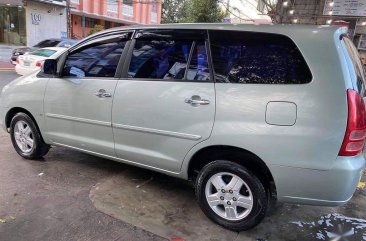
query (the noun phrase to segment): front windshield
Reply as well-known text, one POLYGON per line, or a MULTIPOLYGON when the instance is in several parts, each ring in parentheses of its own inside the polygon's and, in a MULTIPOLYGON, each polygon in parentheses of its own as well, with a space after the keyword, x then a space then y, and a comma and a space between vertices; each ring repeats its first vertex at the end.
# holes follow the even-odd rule
POLYGON ((45 49, 42 49, 35 51, 29 54, 33 55, 45 57, 49 57, 56 52, 55 50, 45 49))

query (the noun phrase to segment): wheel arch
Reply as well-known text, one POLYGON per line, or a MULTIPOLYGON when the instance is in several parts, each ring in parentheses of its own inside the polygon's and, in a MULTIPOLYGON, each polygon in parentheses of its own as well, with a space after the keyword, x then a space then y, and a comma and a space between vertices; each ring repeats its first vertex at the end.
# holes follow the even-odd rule
POLYGON ((197 175, 202 168, 207 164, 215 160, 224 159, 232 161, 241 165, 245 167, 250 171, 256 175, 262 182, 269 191, 272 197, 276 198, 277 193, 275 184, 274 179, 270 170, 264 161, 260 157, 249 151, 245 149, 239 147, 224 145, 213 145, 204 147, 195 152, 189 161, 188 165, 187 174, 189 179, 194 180, 197 175), (241 158, 234 158, 239 156, 241 158))
POLYGON ((11 122, 14 116, 19 113, 24 113, 28 115, 31 118, 35 125, 38 131, 39 132, 43 142, 43 137, 37 122, 33 115, 27 110, 21 107, 13 107, 6 113, 5 118, 5 123, 6 129, 9 129, 10 127, 11 122))

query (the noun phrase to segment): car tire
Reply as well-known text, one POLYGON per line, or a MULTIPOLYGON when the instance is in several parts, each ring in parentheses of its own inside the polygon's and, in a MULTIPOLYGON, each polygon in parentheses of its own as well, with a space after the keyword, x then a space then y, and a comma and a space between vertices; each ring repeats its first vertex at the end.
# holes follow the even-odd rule
POLYGON ((203 167, 197 177, 195 185, 196 196, 199 204, 206 216, 218 224, 228 229, 235 231, 244 231, 252 228, 261 222, 265 216, 268 205, 267 193, 262 183, 257 177, 244 167, 234 162, 222 160, 218 160, 210 163, 203 167))
POLYGON ((10 132, 12 143, 17 153, 25 159, 36 160, 40 159, 49 152, 50 146, 45 143, 42 138, 41 134, 34 121, 27 114, 23 113, 17 113, 12 119, 10 125, 10 132))

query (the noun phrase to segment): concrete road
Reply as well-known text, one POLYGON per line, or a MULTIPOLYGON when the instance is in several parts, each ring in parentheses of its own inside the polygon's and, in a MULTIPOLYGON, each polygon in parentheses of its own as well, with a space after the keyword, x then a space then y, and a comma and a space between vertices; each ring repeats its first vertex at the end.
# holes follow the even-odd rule
POLYGON ((111 217, 98 211, 93 205, 89 198, 90 190, 100 179, 120 173, 125 169, 125 165, 60 148, 53 148, 43 161, 28 161, 21 158, 17 155, 12 147, 8 134, 1 130, 0 137, 0 240, 9 241, 48 241, 63 240, 67 241, 74 240, 99 240, 103 241, 128 240, 134 240, 138 241, 145 240, 165 240, 157 236, 111 217))

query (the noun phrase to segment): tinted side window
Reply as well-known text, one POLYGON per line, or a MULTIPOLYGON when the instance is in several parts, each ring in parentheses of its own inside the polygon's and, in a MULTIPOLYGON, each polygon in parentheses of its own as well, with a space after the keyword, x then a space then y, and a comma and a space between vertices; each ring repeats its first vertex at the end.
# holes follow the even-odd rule
POLYGON ((136 34, 136 38, 128 73, 128 78, 154 79, 159 80, 206 81, 210 80, 207 57, 207 49, 205 45, 205 41, 206 31, 200 30, 184 30, 164 29, 162 30, 142 30, 136 34), (187 63, 191 60, 191 64, 187 63), (186 66, 189 66, 188 71, 186 66))
POLYGON ((116 72, 117 67, 122 53, 125 46, 126 41, 117 41, 113 40, 115 41, 107 42, 95 43, 91 45, 78 49, 70 54, 69 55, 66 60, 63 72, 63 76, 76 77, 114 77, 116 72))
POLYGON ((343 37, 343 40, 348 53, 351 60, 355 72, 356 78, 356 83, 358 90, 363 97, 365 94, 365 84, 366 78, 365 74, 360 57, 356 48, 351 40, 347 37, 343 37))
POLYGON ((155 40, 141 40, 137 39, 134 49, 128 73, 128 77, 137 78, 162 79, 183 79, 192 43, 192 41, 166 40, 159 39, 155 40))
POLYGON ((285 36, 274 34, 259 33, 232 31, 210 31, 211 47, 215 76, 217 82, 241 83, 268 84, 301 84, 310 82, 312 78, 310 70, 300 52, 292 40, 285 36))

